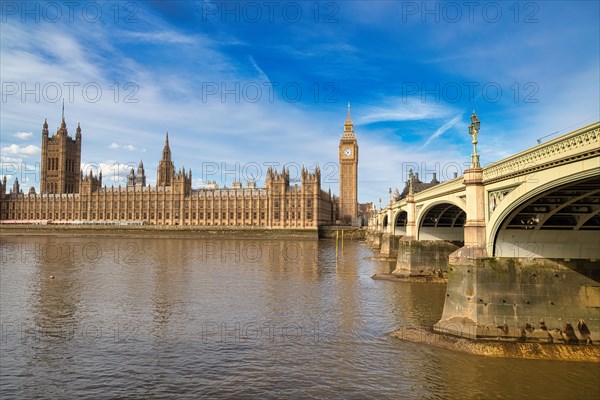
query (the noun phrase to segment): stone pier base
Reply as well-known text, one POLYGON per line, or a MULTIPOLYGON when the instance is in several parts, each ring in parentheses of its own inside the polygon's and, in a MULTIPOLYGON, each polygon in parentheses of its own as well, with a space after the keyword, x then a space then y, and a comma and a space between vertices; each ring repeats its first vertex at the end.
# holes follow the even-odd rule
POLYGON ((383 234, 379 232, 373 232, 368 235, 368 242, 373 249, 378 251, 381 247, 381 239, 383 234))
POLYGON ((471 265, 451 265, 448 272, 448 283, 442 319, 433 327, 436 332, 471 338, 486 338, 534 340, 550 342, 584 343, 592 341, 600 345, 600 261, 570 260, 527 259, 487 258, 472 261, 471 265))
POLYGON ((384 256, 393 257, 398 254, 398 246, 399 238, 391 234, 383 233, 380 240, 381 244, 380 250, 380 254, 384 256))
POLYGON ((448 259, 450 254, 459 249, 459 245, 444 241, 426 241, 400 240, 398 243, 398 255, 395 269, 393 275, 405 277, 420 276, 437 276, 448 271, 448 259))

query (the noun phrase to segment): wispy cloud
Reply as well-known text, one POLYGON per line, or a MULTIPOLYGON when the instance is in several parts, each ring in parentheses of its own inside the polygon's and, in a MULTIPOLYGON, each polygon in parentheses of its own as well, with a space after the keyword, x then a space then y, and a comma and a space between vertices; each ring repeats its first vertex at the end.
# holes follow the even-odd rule
POLYGON ((405 98, 395 98, 384 100, 382 106, 373 106, 366 109, 366 114, 357 121, 362 124, 368 124, 381 122, 414 121, 430 119, 437 119, 446 117, 452 112, 451 108, 444 104, 433 102, 435 103, 421 101, 419 98, 411 97, 405 98))
POLYGON ((255 57, 250 56, 249 58, 252 66, 258 73, 262 81, 267 82, 271 82, 269 78, 263 70, 259 67, 254 58, 255 57))
POLYGON ((420 149, 424 149, 426 147, 434 140, 440 136, 459 122, 462 118, 463 114, 461 113, 460 113, 448 121, 434 132, 426 141, 421 147, 420 149))
POLYGON ((154 43, 186 44, 193 44, 195 41, 195 37, 183 35, 173 31, 162 31, 160 32, 126 32, 126 36, 137 40, 154 43))

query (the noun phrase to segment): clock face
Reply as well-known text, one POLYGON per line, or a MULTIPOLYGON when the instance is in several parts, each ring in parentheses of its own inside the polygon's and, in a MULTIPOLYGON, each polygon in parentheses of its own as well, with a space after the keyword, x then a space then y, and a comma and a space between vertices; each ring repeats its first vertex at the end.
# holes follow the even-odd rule
POLYGON ((350 148, 345 148, 343 151, 344 156, 348 157, 352 156, 352 149, 350 148))

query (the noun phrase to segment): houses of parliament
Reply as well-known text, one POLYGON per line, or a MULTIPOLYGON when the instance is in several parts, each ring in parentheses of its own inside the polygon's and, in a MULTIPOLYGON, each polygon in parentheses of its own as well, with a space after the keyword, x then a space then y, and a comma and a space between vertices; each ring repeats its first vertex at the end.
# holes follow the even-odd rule
POLYGON ((32 187, 25 193, 21 189, 17 178, 9 191, 5 176, 0 184, 0 222, 4 224, 36 224, 165 225, 282 229, 316 229, 320 226, 356 222, 358 215, 357 191, 358 147, 349 108, 338 150, 340 166, 340 197, 335 197, 321 189, 321 175, 318 166, 312 173, 303 167, 301 173, 301 185, 290 185, 290 171, 284 167, 281 172, 268 168, 264 188, 258 188, 255 182, 247 182, 244 188, 240 182, 234 182, 231 188, 206 187, 201 189, 192 189, 192 170, 175 169, 167 132, 157 172, 156 186, 146 185, 146 174, 142 161, 136 170, 131 169, 125 187, 103 186, 102 172, 85 174, 81 170, 82 130, 78 123, 74 139, 68 132, 63 106, 62 121, 56 132, 50 136, 47 120, 43 123, 40 180, 40 194, 32 187))

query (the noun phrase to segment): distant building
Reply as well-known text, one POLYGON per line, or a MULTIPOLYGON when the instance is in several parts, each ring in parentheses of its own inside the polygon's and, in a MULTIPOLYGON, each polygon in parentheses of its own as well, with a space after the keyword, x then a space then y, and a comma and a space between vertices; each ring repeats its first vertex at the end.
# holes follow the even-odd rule
POLYGON ((192 171, 183 169, 175 170, 167 132, 161 158, 157 170, 157 181, 154 187, 147 185, 144 167, 141 160, 136 171, 132 168, 129 173, 125 187, 107 187, 102 185, 102 172, 83 175, 81 171, 82 130, 78 123, 74 139, 68 133, 63 106, 61 125, 50 138, 47 121, 42 126, 42 143, 40 194, 32 187, 27 194, 23 193, 16 178, 12 190, 7 194, 6 176, 0 184, 0 221, 5 223, 13 221, 36 223, 40 221, 65 224, 89 223, 94 224, 129 224, 249 227, 288 229, 314 229, 322 225, 331 225, 343 217, 352 221, 358 220, 357 186, 358 148, 349 109, 339 147, 340 171, 340 200, 321 189, 321 174, 318 166, 313 173, 302 167, 300 185, 290 186, 289 170, 283 168, 281 172, 268 168, 264 188, 257 188, 256 181, 247 182, 244 189, 241 182, 235 182, 230 189, 220 189, 215 182, 207 182, 202 189, 192 189, 192 171))
POLYGON ((219 189, 219 185, 215 182, 217 181, 209 181, 204 184, 204 189, 209 189, 213 190, 215 189, 219 189))
POLYGON ((404 198, 408 195, 410 188, 410 183, 412 179, 412 183, 413 193, 417 193, 434 186, 440 183, 437 179, 437 174, 433 172, 433 178, 429 183, 423 182, 420 179, 418 173, 414 174, 412 168, 409 172, 409 179, 405 182, 405 186, 402 192, 398 194, 396 189, 392 200, 397 201, 404 198))
POLYGON ((146 179, 144 166, 141 160, 138 166, 137 173, 132 167, 127 179, 127 187, 136 187, 140 188, 146 186, 146 179))

